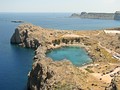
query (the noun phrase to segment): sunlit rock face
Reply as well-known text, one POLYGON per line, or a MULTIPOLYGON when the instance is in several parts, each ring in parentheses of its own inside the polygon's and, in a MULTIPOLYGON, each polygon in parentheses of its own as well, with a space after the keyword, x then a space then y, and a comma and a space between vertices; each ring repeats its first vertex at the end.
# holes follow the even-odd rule
POLYGON ((9 41, 13 44, 18 44, 23 47, 32 48, 37 48, 40 44, 40 42, 39 42, 37 37, 35 38, 32 37, 32 32, 36 31, 40 31, 40 28, 34 26, 30 24, 25 24, 18 26, 15 30, 15 31, 13 35, 12 34, 11 41, 9 41))

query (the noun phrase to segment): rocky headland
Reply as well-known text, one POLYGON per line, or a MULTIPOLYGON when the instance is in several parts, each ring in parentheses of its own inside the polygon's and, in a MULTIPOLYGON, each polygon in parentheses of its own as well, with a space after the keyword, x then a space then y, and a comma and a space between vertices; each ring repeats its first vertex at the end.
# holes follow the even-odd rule
POLYGON ((89 19, 99 19, 112 20, 120 20, 120 11, 116 11, 115 13, 98 13, 92 12, 94 13, 81 12, 81 14, 74 13, 69 17, 74 18, 79 18, 86 19, 84 18, 89 19))
MULTIPOLYGON (((22 47, 31 48, 35 50, 35 55, 33 59, 34 61, 32 68, 28 75, 28 90, 120 90, 120 62, 119 58, 120 52, 120 34, 116 33, 112 34, 111 33, 107 33, 103 30, 82 31, 68 30, 58 30, 48 29, 37 26, 30 24, 22 24, 17 27, 12 37, 11 38, 11 42, 12 44, 16 44, 22 47), (72 64, 69 60, 53 61, 50 57, 46 57, 46 53, 50 50, 51 50, 62 47, 64 46, 77 46, 85 48, 91 58, 92 58, 93 62, 84 66, 77 67, 72 64), (117 54, 118 58, 112 57, 117 54)), ((114 28, 110 30, 114 31, 114 28)), ((120 31, 119 27, 117 30, 120 31)))

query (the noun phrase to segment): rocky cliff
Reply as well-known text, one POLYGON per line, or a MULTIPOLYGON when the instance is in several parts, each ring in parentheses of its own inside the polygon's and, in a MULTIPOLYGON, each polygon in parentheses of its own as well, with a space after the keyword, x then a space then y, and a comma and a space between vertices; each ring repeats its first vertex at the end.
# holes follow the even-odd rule
POLYGON ((11 38, 11 40, 10 40, 12 44, 17 44, 23 47, 31 48, 35 48, 36 49, 40 44, 39 38, 37 37, 34 38, 33 35, 34 37, 34 33, 32 32, 36 31, 40 31, 42 29, 40 27, 36 27, 30 24, 24 24, 26 25, 21 25, 16 28, 14 33, 11 38))
MULTIPOLYGON (((104 80, 104 75, 107 73, 111 72, 111 70, 115 67, 119 65, 119 62, 111 56, 111 54, 104 49, 100 44, 102 41, 107 42, 110 40, 106 39, 100 39, 103 37, 107 38, 106 37, 111 39, 111 36, 106 35, 102 30, 100 31, 75 31, 59 30, 55 30, 47 29, 32 25, 33 24, 22 24, 16 28, 14 33, 12 37, 11 38, 11 42, 12 44, 16 44, 20 46, 30 48, 34 48, 35 50, 35 54, 34 59, 33 57, 34 62, 32 66, 32 70, 29 72, 28 77, 28 90, 104 90, 110 87, 108 87, 112 82, 111 83, 109 79, 113 79, 112 78, 111 76, 107 81, 106 76, 104 80), (77 46, 84 47, 93 60, 94 62, 95 63, 82 67, 77 67, 72 64, 69 60, 54 61, 50 58, 46 57, 46 53, 50 50, 61 47, 63 47, 64 46, 77 46)), ((118 88, 120 84, 120 83, 113 84, 111 88, 115 88, 113 86, 117 87, 118 88)), ((115 81, 118 82, 120 81, 115 81)), ((115 89, 110 89, 113 90, 115 89)))
POLYGON ((83 18, 92 19, 100 19, 113 20, 120 20, 120 12, 118 11, 114 12, 116 13, 91 13, 83 12, 80 14, 74 13, 69 17, 76 18, 82 18, 85 19, 83 18))

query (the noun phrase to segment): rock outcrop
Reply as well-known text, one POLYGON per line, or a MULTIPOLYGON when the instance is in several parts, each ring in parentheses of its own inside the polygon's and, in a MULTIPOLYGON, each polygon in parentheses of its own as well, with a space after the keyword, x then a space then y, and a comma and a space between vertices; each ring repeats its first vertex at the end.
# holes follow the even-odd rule
POLYGON ((113 20, 120 20, 120 12, 118 11, 114 12, 116 13, 91 13, 83 12, 80 14, 75 13, 70 16, 70 17, 75 18, 73 17, 82 18, 85 19, 83 18, 90 19, 100 19, 113 20))
POLYGON ((115 77, 114 76, 114 80, 113 78, 109 86, 105 88, 107 89, 104 90, 120 90, 120 75, 119 75, 115 77))
MULTIPOLYGON (((47 29, 32 25, 33 24, 22 24, 15 29, 15 33, 13 35, 11 39, 11 43, 13 44, 17 44, 20 46, 30 48, 34 48, 35 50, 35 55, 33 59, 34 61, 32 68, 28 75, 28 90, 105 90, 105 87, 107 87, 106 89, 110 90, 107 83, 101 79, 99 77, 99 73, 100 75, 103 73, 111 70, 112 66, 105 66, 108 65, 113 65, 115 68, 115 62, 114 64, 110 64, 111 60, 116 62, 116 60, 112 58, 110 54, 100 47, 99 42, 101 42, 105 40, 101 39, 103 37, 108 37, 107 35, 102 32, 104 31, 87 31, 87 34, 86 31, 73 31, 55 30, 47 29), (74 66, 69 60, 54 61, 50 58, 46 57, 46 53, 50 50, 64 46, 72 46, 76 45, 81 47, 81 46, 85 48, 91 56, 93 60, 95 65, 83 68, 74 66), (98 74, 97 79, 92 73, 96 72, 95 73, 96 76, 98 74), (97 67, 96 65, 95 63, 97 63, 97 67)), ((119 83, 118 79, 115 78, 115 82, 111 84, 111 88, 115 87, 119 90, 118 88, 120 84, 119 83)), ((107 39, 108 40, 104 42, 106 42, 109 40, 107 39)), ((115 89, 110 89, 113 90, 115 89)))
POLYGON ((69 17, 79 18, 80 16, 80 14, 74 13, 69 17))
POLYGON ((37 37, 35 38, 33 38, 33 34, 35 34, 32 32, 36 31, 40 31, 42 29, 40 27, 36 27, 30 24, 24 24, 26 25, 21 25, 16 28, 15 31, 15 32, 11 38, 11 43, 14 44, 18 44, 23 47, 31 48, 35 48, 36 49, 40 44, 40 42, 37 37))
POLYGON ((59 89, 58 90, 63 88, 65 90, 71 89, 72 90, 72 89, 79 90, 81 89, 81 87, 80 85, 78 86, 74 83, 77 82, 81 79, 75 79, 74 77, 69 80, 69 78, 68 79, 67 81, 67 77, 69 77, 73 76, 74 75, 80 74, 79 70, 78 70, 77 69, 72 66, 70 62, 66 61, 60 62, 53 62, 52 60, 48 59, 44 60, 40 60, 37 64, 37 62, 33 64, 33 68, 28 78, 28 89, 33 90, 55 90, 59 89), (74 70, 77 70, 77 71, 76 72, 78 73, 74 73, 74 70), (64 69, 65 68, 67 69, 64 69))

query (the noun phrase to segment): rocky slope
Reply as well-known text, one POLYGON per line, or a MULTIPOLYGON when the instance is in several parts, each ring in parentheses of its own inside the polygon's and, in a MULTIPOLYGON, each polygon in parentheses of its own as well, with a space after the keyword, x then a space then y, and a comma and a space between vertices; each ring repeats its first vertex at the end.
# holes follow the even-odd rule
POLYGON ((14 44, 18 44, 23 47, 32 48, 37 48, 40 44, 40 43, 37 37, 34 38, 33 35, 34 37, 33 28, 35 32, 36 31, 41 31, 38 29, 42 29, 39 27, 36 28, 35 26, 31 26, 30 24, 25 24, 27 25, 22 26, 24 25, 19 26, 16 28, 14 33, 12 37, 11 38, 11 43, 14 44))
MULTIPOLYGON (((100 31, 86 31, 81 31, 53 30, 47 29, 32 25, 33 24, 22 24, 15 29, 15 33, 13 35, 11 39, 11 44, 16 44, 23 47, 31 48, 35 49, 34 64, 33 62, 32 70, 29 72, 28 77, 28 89, 31 90, 104 90, 108 88, 109 88, 112 82, 108 82, 111 80, 104 80, 104 75, 111 71, 114 68, 119 65, 119 61, 113 58, 111 54, 105 51, 105 49, 100 46, 99 47, 99 42, 103 43, 101 37, 109 37, 102 30, 100 31), (46 54, 49 50, 61 47, 63 46, 77 46, 84 47, 93 60, 95 62, 91 65, 90 65, 83 67, 77 67, 72 64, 69 60, 55 61, 54 61, 50 58, 46 57, 46 54)), ((113 88, 115 85, 118 89, 119 88, 120 83, 117 83, 110 88, 113 88)), ((109 79, 113 79, 115 80, 116 78, 109 77, 111 78, 109 79)), ((117 90, 117 89, 108 89, 110 90, 117 90)), ((115 37, 113 40, 116 39, 115 37)), ((118 82, 120 81, 115 81, 118 82)))
POLYGON ((107 89, 105 90, 120 90, 120 72, 119 72, 115 74, 114 79, 113 78, 109 86, 105 88, 107 89))
POLYGON ((80 14, 74 13, 69 17, 76 18, 81 18, 94 19, 101 19, 114 20, 120 20, 120 12, 118 11, 114 12, 116 13, 91 13, 83 12, 80 14))

